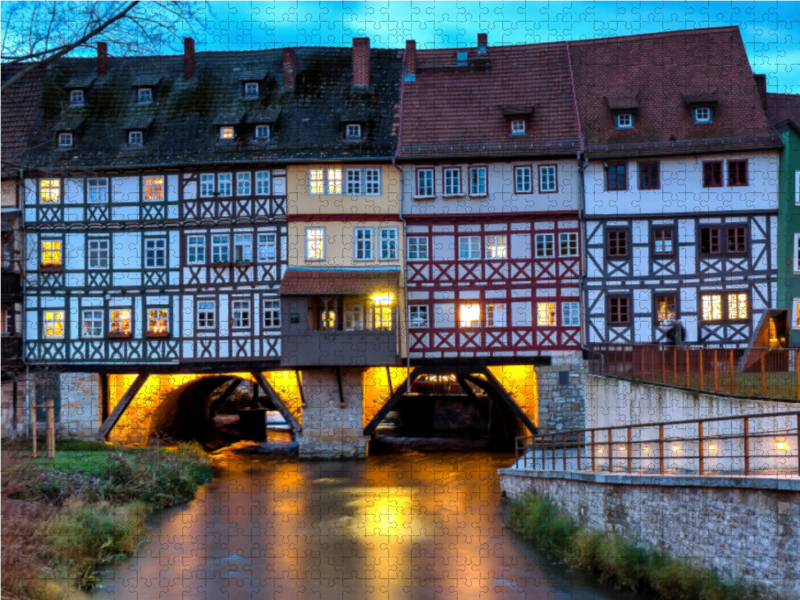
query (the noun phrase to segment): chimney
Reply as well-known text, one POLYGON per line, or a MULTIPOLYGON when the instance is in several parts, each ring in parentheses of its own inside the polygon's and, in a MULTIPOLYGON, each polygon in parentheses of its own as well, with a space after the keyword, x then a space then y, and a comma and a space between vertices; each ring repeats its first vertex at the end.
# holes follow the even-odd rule
POLYGON ((97 42, 97 73, 98 77, 102 77, 106 76, 108 67, 108 56, 107 43, 103 42, 97 42))
POLYGON ((191 80, 194 76, 196 63, 194 39, 190 38, 184 38, 184 80, 191 80))
POLYGON ((415 81, 416 79, 417 58, 416 53, 416 42, 413 40, 406 40, 405 65, 404 81, 415 81))
POLYGON ((488 45, 488 35, 485 33, 478 33, 477 39, 478 53, 486 53, 488 45))
POLYGON ((353 38, 352 54, 353 72, 353 85, 358 86, 370 86, 370 38, 353 38))
POLYGON ((296 62, 295 50, 292 48, 283 48, 283 88, 286 90, 290 90, 294 89, 295 80, 296 62))
POLYGON ((767 110, 767 99, 766 74, 754 74, 754 77, 760 98, 764 110, 767 110))

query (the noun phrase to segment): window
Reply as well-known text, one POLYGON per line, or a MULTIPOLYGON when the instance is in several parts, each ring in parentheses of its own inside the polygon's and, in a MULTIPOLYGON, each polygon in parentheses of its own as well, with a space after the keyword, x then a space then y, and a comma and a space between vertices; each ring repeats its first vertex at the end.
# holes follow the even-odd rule
POLYGON ((309 180, 310 194, 342 194, 342 170, 338 168, 330 168, 328 169, 311 169, 309 172, 309 180))
POLYGON ((42 241, 41 260, 41 265, 45 267, 60 267, 62 264, 62 242, 54 240, 47 240, 42 241))
POLYGON ((342 194, 342 173, 341 169, 327 169, 327 184, 326 188, 328 194, 342 194))
POLYGON ((386 294, 378 296, 373 296, 368 307, 368 325, 371 325, 373 329, 389 331, 393 328, 393 319, 394 307, 392 306, 393 298, 391 294, 386 294))
POLYGON ((90 178, 88 181, 88 202, 94 204, 108 202, 108 179, 104 178, 90 178))
POLYGON ((606 168, 607 191, 625 191, 627 188, 627 165, 624 163, 619 163, 615 164, 609 164, 606 168))
POLYGON ((164 199, 164 194, 163 177, 144 177, 144 197, 145 201, 160 201, 164 199))
POLYGON ((58 134, 58 146, 62 148, 71 148, 73 145, 73 134, 68 132, 63 132, 58 134))
POLYGON ((110 333, 118 335, 131 336, 131 309, 125 309, 123 310, 111 310, 111 326, 110 333))
POLYGON ((84 90, 70 90, 69 101, 70 106, 82 106, 84 103, 84 90))
POLYGON ((800 328, 800 299, 794 297, 793 301, 792 320, 792 328, 796 329, 800 328))
POLYGON ((258 234, 258 257, 260 261, 275 261, 277 249, 276 242, 276 234, 258 234))
POLYGON ((408 260, 426 260, 429 258, 428 247, 428 237, 421 237, 416 236, 407 238, 408 248, 408 260))
POLYGON ((707 123, 712 122, 712 109, 707 107, 697 108, 693 109, 694 123, 707 123))
POLYGON ((361 138, 361 124, 346 124, 346 135, 347 139, 357 139, 361 138))
POLYGON ((251 196, 251 174, 248 172, 244 172, 242 173, 237 173, 236 180, 237 178, 237 196, 251 196))
POLYGON ((381 170, 378 168, 366 168, 366 195, 381 195, 381 170))
POLYGON ((435 194, 434 189, 434 169, 417 169, 416 174, 416 184, 417 188, 416 193, 416 197, 434 197, 435 194))
POLYGON ((793 271, 796 273, 800 273, 800 234, 795 234, 794 239, 794 252, 793 271))
POLYGON ((256 82, 246 82, 244 85, 244 93, 245 97, 249 97, 250 98, 259 96, 259 84, 256 82))
POLYGON ((351 195, 361 195, 361 170, 357 169, 346 169, 346 194, 351 195))
POLYGON ((168 323, 169 313, 168 309, 159 308, 157 309, 148 309, 148 322, 147 333, 158 335, 166 335, 168 332, 168 323))
POLYGON ((215 302, 210 300, 200 300, 197 304, 197 310, 198 320, 197 325, 198 329, 212 329, 216 327, 216 317, 215 302))
POLYGON ((654 247, 653 251, 655 255, 672 255, 674 251, 673 244, 673 235, 674 233, 672 229, 655 229, 653 233, 654 243, 654 247))
POLYGON ((746 253, 746 227, 731 227, 727 229, 727 249, 728 253, 746 253))
POLYGON ((617 129, 630 129, 634 128, 634 115, 630 113, 622 113, 616 115, 615 122, 617 129))
POLYGON ((324 182, 324 171, 321 169, 312 169, 309 174, 310 192, 312 194, 323 194, 325 189, 324 182))
POLYGON ((380 260, 397 260, 399 256, 398 247, 399 230, 396 228, 380 228, 380 260))
POLYGON ((487 304, 486 309, 486 327, 506 327, 507 322, 506 319, 506 304, 487 304))
POLYGON ((344 301, 344 329, 350 331, 359 331, 364 329, 364 316, 363 303, 360 301, 344 301))
POLYGON ((429 328, 429 313, 428 306, 420 305, 415 306, 409 306, 409 328, 429 328))
POLYGON ((537 324, 541 327, 547 327, 556 326, 556 303, 552 302, 539 302, 537 305, 537 324))
POLYGON ((64 323, 65 313, 62 311, 48 311, 44 313, 44 337, 47 339, 59 339, 64 337, 64 323))
POLYGON ((335 310, 325 309, 319 309, 318 319, 319 317, 318 329, 323 331, 328 330, 337 330, 337 314, 335 310))
POLYGON ((607 234, 608 236, 608 257, 623 257, 628 255, 628 235, 626 230, 608 230, 607 234))
POLYGON ((40 183, 40 201, 43 203, 60 203, 60 190, 61 188, 59 179, 43 179, 40 183))
POLYGON ((659 175, 660 165, 658 162, 649 162, 645 163, 639 163, 638 167, 639 171, 639 190, 655 190, 660 189, 660 179, 659 175))
POLYGON ((461 195, 460 176, 460 168, 446 168, 444 171, 444 196, 454 196, 461 195))
POLYGON ((730 254, 739 254, 747 252, 747 238, 745 226, 731 226, 726 228, 718 227, 702 227, 700 231, 700 238, 701 242, 700 249, 700 254, 718 254, 723 251, 722 244, 722 232, 725 230, 726 252, 730 254))
POLYGON ((476 168, 470 168, 469 172, 470 174, 470 196, 483 196, 487 195, 487 169, 484 167, 478 167, 476 168))
POLYGON ((270 195, 270 172, 266 171, 260 171, 256 173, 256 195, 270 195))
POLYGON ((230 126, 220 127, 220 140, 234 140, 234 127, 230 126))
POLYGON ((720 228, 711 228, 705 227, 701 229, 701 254, 716 254, 721 252, 720 235, 720 228))
POLYGON ((90 269, 108 269, 109 265, 109 251, 110 241, 106 239, 89 239, 88 244, 88 265, 90 269))
POLYGON ((547 234, 539 234, 535 235, 535 258, 547 258, 555 256, 555 235, 551 233, 547 234))
POLYGON ((256 125, 255 132, 255 139, 264 141, 269 140, 270 136, 270 125, 256 125))
POLYGON ((229 256, 229 235, 212 235, 211 242, 212 240, 212 263, 228 263, 230 259, 229 256))
POLYGON ((705 294, 701 296, 701 305, 702 317, 704 321, 718 321, 722 320, 722 294, 705 294))
POLYGON ((131 146, 139 146, 143 145, 143 132, 134 130, 128 132, 128 144, 131 146))
POLYGON ((234 260, 237 262, 241 262, 248 263, 252 262, 252 237, 248 234, 234 234, 234 260))
POLYGON ((142 104, 151 103, 153 99, 152 88, 146 87, 140 87, 137 91, 137 101, 142 104))
POLYGON ((701 296, 701 308, 703 321, 722 321, 725 314, 727 314, 727 320, 743 320, 748 318, 748 297, 746 293, 738 292, 724 294, 705 294, 701 296))
POLYGON ((83 322, 82 337, 89 338, 97 338, 103 336, 103 310, 84 310, 82 322, 83 322))
POLYGON ((467 237, 459 237, 459 259, 464 260, 478 260, 481 258, 480 243, 480 237, 474 236, 467 237))
POLYGON ((355 260, 374 260, 374 232, 372 228, 355 228, 354 231, 355 260))
POLYGON ((242 329, 250 327, 250 301, 237 300, 239 301, 233 301, 233 310, 232 327, 235 329, 242 329))
POLYGON ((306 260, 310 261, 325 260, 325 251, 324 228, 308 228, 306 231, 306 260))
POLYGON ((526 130, 526 123, 524 119, 512 119, 511 122, 511 135, 521 135, 525 134, 526 130))
POLYGON ((742 320, 748 318, 748 298, 746 293, 729 293, 727 298, 728 302, 728 316, 730 320, 742 320))
POLYGON ((193 265, 204 264, 206 260, 206 242, 204 236, 196 235, 190 235, 187 240, 188 258, 187 260, 188 264, 193 265))
POLYGON ((213 197, 215 193, 215 178, 214 174, 200 174, 200 197, 213 197))
POLYGON ((742 161, 728 161, 728 182, 729 186, 746 186, 748 182, 747 173, 747 169, 748 163, 746 159, 742 161))
POLYGON ((676 310, 676 295, 657 295, 655 299, 656 301, 656 316, 658 324, 668 325, 676 320, 677 313, 676 310))
POLYGON ((564 302, 562 305, 562 326, 567 327, 576 327, 580 326, 580 310, 578 302, 564 302))
POLYGON ((515 191, 517 194, 532 193, 532 186, 531 167, 514 167, 515 179, 515 191))
POLYGON ((795 204, 800 206, 800 171, 795 171, 795 204))
POLYGON ((560 233, 559 235, 560 257, 573 257, 578 256, 578 233, 560 233))
POLYGON ((557 169, 555 165, 545 165, 539 167, 540 185, 540 193, 552 193, 557 191, 557 169))
POLYGON ((703 187, 719 187, 723 185, 722 181, 722 162, 707 162, 703 164, 703 187))
POLYGON ((166 239, 162 238, 145 239, 145 267, 150 268, 164 268, 166 265, 166 239))
POLYGON ((505 235, 494 235, 492 236, 486 236, 486 253, 485 255, 487 259, 503 259, 507 258, 507 243, 505 235))
POLYGON ((280 327, 281 322, 280 311, 280 304, 279 300, 265 300, 263 307, 263 326, 266 328, 275 328, 280 327))
POLYGON ((459 307, 459 326, 462 328, 476 328, 481 326, 480 305, 477 300, 466 303, 462 303, 459 307))
POLYGON ((630 319, 629 310, 629 306, 630 298, 622 296, 624 297, 609 297, 609 324, 613 325, 618 324, 624 324, 629 323, 630 319))
POLYGON ((232 173, 222 173, 218 175, 218 196, 229 197, 233 195, 232 186, 232 173))

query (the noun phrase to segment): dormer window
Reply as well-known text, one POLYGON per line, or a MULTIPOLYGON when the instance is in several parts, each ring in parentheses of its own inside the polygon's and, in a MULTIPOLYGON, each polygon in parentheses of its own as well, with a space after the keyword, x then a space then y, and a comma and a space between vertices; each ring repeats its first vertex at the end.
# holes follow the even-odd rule
POLYGON ((511 122, 511 135, 526 135, 526 123, 524 119, 512 119, 511 122))
POLYGON ((347 124, 346 129, 346 139, 361 139, 361 124, 347 124))
POLYGON ((70 106, 84 106, 84 91, 80 89, 70 91, 69 102, 70 106))
POLYGON ((234 126, 224 126, 220 128, 220 140, 234 140, 234 126))
POLYGON ((693 108, 694 123, 708 123, 712 122, 712 109, 708 107, 693 108))
POLYGON ((258 97, 259 93, 259 84, 256 82, 246 82, 244 85, 244 97, 251 98, 258 97))
POLYGON ((270 136, 270 125, 257 125, 255 129, 255 138, 262 141, 269 140, 270 136))
POLYGON ((634 115, 631 113, 618 113, 615 117, 617 129, 634 129, 634 115))
POLYGON ((143 104, 152 103, 153 99, 153 95, 152 88, 148 87, 140 87, 137 91, 137 103, 143 104))
POLYGON ((457 62, 457 66, 467 66, 468 62, 468 52, 460 51, 462 52, 457 52, 457 57, 456 55, 457 62))
POLYGON ((73 134, 69 132, 63 132, 58 134, 58 144, 59 148, 71 148, 73 145, 73 134))
POLYGON ((128 144, 131 146, 139 146, 143 145, 143 131, 129 131, 128 136, 128 144))

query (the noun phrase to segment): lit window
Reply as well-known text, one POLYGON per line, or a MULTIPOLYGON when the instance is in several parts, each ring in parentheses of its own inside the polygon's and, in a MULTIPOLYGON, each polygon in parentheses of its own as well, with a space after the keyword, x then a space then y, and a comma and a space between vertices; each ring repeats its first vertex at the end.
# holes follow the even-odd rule
POLYGON ((707 123, 712 121, 712 109, 707 107, 702 108, 695 108, 693 112, 694 118, 695 123, 707 123))
POLYGON ((234 260, 237 262, 245 262, 247 263, 252 262, 252 239, 251 235, 245 234, 236 234, 234 237, 234 260))
POLYGON ((233 301, 233 328, 237 329, 250 328, 250 301, 233 301))
POLYGON ((361 195, 361 170, 357 169, 347 169, 346 174, 346 193, 349 195, 361 195))
POLYGON ((258 258, 262 261, 274 261, 276 258, 276 234, 260 234, 258 237, 258 258))
POLYGON ((204 236, 188 236, 187 242, 188 256, 188 264, 193 265, 204 264, 206 259, 206 245, 204 236))
POLYGON ((327 169, 327 194, 342 194, 342 173, 341 169, 327 169))
POLYGON ((366 168, 366 177, 365 181, 366 185, 366 195, 381 195, 381 170, 378 168, 366 168))
POLYGON ((255 135, 256 139, 261 140, 268 140, 270 137, 270 125, 257 125, 255 129, 255 135))
POLYGON ((125 335, 129 336, 131 333, 131 312, 128 308, 124 310, 111 310, 111 325, 110 334, 125 335))
POLYGON ((728 303, 728 318, 731 320, 742 320, 748 318, 748 298, 746 293, 729 293, 727 297, 728 303))
POLYGON ((104 203, 108 202, 108 179, 104 178, 93 178, 88 180, 88 202, 93 204, 100 203, 104 203))
POLYGON ((145 268, 162 268, 166 267, 166 239, 162 238, 157 238, 153 239, 145 239, 145 268))
POLYGON ((103 336, 103 310, 83 310, 83 321, 82 337, 89 338, 97 338, 103 336))
POLYGON ((409 306, 409 324, 410 328, 425 328, 429 327, 429 315, 428 306, 409 306))
POLYGON ((552 302, 539 302, 537 305, 537 325, 543 327, 550 327, 556 325, 556 303, 552 302))
POLYGON ((88 242, 88 265, 90 269, 108 269, 109 265, 109 248, 110 244, 109 240, 101 239, 90 239, 88 242))
POLYGON ((73 143, 73 134, 68 132, 59 133, 58 138, 58 143, 59 147, 64 148, 68 148, 72 147, 73 143))
POLYGON ((216 317, 215 302, 208 300, 202 300, 197 302, 198 329, 213 329, 216 325, 216 317))
POLYGON ((234 140, 234 127, 230 126, 220 127, 220 140, 234 140))
POLYGON ((348 331, 358 331, 362 330, 364 326, 363 322, 364 316, 363 303, 359 301, 344 301, 344 329, 348 331))
POLYGON ((515 193, 532 193, 532 184, 531 167, 514 167, 515 179, 515 193))
POLYGON ((540 192, 545 193, 557 192, 557 170, 555 165, 539 166, 540 186, 540 192))
POLYGON ((608 320, 610 325, 616 325, 629 323, 630 319, 630 315, 629 311, 630 307, 630 298, 622 296, 624 297, 609 297, 609 316, 608 320))
POLYGON ((465 237, 459 237, 459 259, 464 260, 478 260, 481 258, 480 237, 474 236, 465 237))
POLYGON ((429 256, 428 251, 428 237, 416 237, 408 237, 407 241, 408 243, 408 258, 411 260, 427 260, 429 256))
POLYGON ((380 231, 380 260, 397 260, 399 257, 398 246, 399 230, 396 228, 382 228, 380 231))
POLYGON ((616 114, 616 129, 625 129, 634 128, 634 118, 633 114, 628 113, 616 114))
POLYGON ((145 201, 160 201, 164 199, 164 192, 163 177, 144 177, 144 197, 145 201))
POLYGON ((551 233, 546 234, 539 234, 535 235, 535 258, 549 258, 555 256, 555 235, 551 233))
POLYGON ((376 294, 371 297, 367 315, 368 327, 378 330, 391 330, 393 326, 393 316, 394 310, 392 294, 376 294))
POLYGON ((578 256, 578 233, 559 233, 559 244, 560 248, 559 252, 561 257, 573 257, 578 256))
POLYGON ((62 311, 48 311, 44 313, 44 337, 48 339, 59 339, 64 337, 64 323, 65 313, 62 311))
POLYGON ((355 228, 354 230, 355 260, 374 260, 374 251, 373 228, 355 228))
POLYGON ((507 322, 506 319, 506 304, 488 304, 486 307, 486 327, 506 327, 507 322))
POLYGON ((244 85, 244 91, 245 97, 257 97, 259 94, 259 84, 256 82, 246 82, 244 85))
POLYGON ((48 240, 50 241, 42 241, 41 265, 45 267, 60 267, 62 264, 62 241, 48 240))
POLYGON ((722 294, 705 294, 701 296, 701 305, 702 319, 705 321, 718 321, 722 320, 723 311, 722 308, 722 294))
POLYGON ((146 87, 139 87, 137 93, 137 102, 144 104, 153 102, 153 97, 152 88, 146 87))
POLYGON ((349 139, 356 139, 361 138, 361 124, 347 124, 346 129, 346 137, 349 139))
POLYGON ((323 194, 325 189, 324 182, 324 171, 321 169, 311 169, 309 172, 309 178, 310 194, 323 194))
POLYGON ((280 311, 280 302, 277 300, 264 300, 263 319, 263 326, 266 328, 275 328, 280 327, 281 322, 280 311))
POLYGON ((143 145, 143 131, 129 131, 128 136, 128 144, 131 146, 139 146, 143 145))
POLYGON ((168 333, 168 321, 169 313, 168 309, 148 309, 148 325, 147 332, 151 334, 160 335, 164 335, 168 333))
POLYGON ((232 178, 232 173, 223 173, 218 175, 218 195, 222 197, 229 197, 233 195, 232 178))
POLYGON ((476 328, 481 326, 480 312, 480 304, 476 301, 469 303, 462 303, 459 307, 459 327, 464 328, 476 328))
POLYGON ((433 169, 417 169, 416 174, 416 181, 417 191, 416 196, 425 198, 434 196, 434 173, 433 169))
POLYGON ((792 327, 796 329, 800 327, 800 299, 795 298, 793 301, 793 316, 792 327))
POLYGON ((486 259, 503 259, 507 258, 507 243, 505 235, 495 235, 491 236, 486 236, 486 259))
POLYGON ((200 197, 213 197, 215 190, 215 178, 214 174, 200 174, 200 197))
POLYGON ((256 194, 261 195, 270 195, 270 172, 266 171, 256 172, 256 194))
POLYGON ((306 260, 310 261, 323 260, 325 259, 324 228, 308 228, 306 231, 306 260))
POLYGON ((653 233, 654 239, 654 255, 673 255, 673 229, 655 229, 653 233))
POLYGON ((332 168, 329 169, 311 169, 309 172, 309 186, 310 194, 342 194, 342 169, 332 168))
POLYGON ((70 92, 69 101, 70 105, 75 106, 82 106, 84 103, 84 90, 71 90, 70 92))
POLYGON ((562 326, 567 327, 575 327, 580 326, 580 310, 578 302, 564 302, 562 305, 562 326))
POLYGON ((511 121, 511 135, 520 135, 525 134, 526 130, 526 124, 524 119, 515 119, 511 121))
POLYGON ((470 196, 485 196, 487 193, 487 169, 484 167, 470 168, 470 196))
POLYGON ((656 311, 658 323, 667 325, 676 320, 676 297, 673 295, 667 295, 663 296, 656 296, 656 311))
POLYGON ((444 170, 444 196, 452 196, 461 195, 460 176, 460 169, 456 168, 448 168, 444 170))
POLYGON ((60 197, 61 183, 59 179, 43 179, 40 183, 40 201, 43 203, 60 203, 60 197))
POLYGON ((241 172, 237 174, 237 196, 247 196, 251 195, 251 174, 248 172, 241 172))
POLYGON ((212 235, 212 263, 229 263, 229 239, 228 235, 212 235))

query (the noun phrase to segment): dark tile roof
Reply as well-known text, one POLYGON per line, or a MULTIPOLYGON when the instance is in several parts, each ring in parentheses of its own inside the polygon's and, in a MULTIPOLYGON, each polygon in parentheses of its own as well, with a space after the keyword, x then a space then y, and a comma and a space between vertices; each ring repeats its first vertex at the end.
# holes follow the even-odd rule
POLYGON ((356 271, 340 271, 328 270, 322 271, 294 269, 288 269, 285 273, 278 293, 285 295, 320 294, 332 294, 336 295, 351 294, 394 293, 399 289, 399 271, 371 271, 367 269, 356 271))
POLYGON ((793 122, 796 128, 800 128, 800 94, 781 94, 767 93, 767 117, 771 125, 775 126, 788 120, 793 122))
POLYGON ((671 154, 779 147, 782 143, 767 122, 752 71, 737 27, 723 27, 570 42, 570 53, 582 130, 588 155, 592 157, 671 154), (634 129, 615 130, 613 114, 604 98, 634 98, 639 104, 634 129), (716 103, 711 124, 694 124, 687 102, 716 103))
POLYGON ((580 148, 566 48, 564 43, 543 44, 488 47, 486 54, 478 54, 477 48, 424 50, 418 49, 416 81, 405 81, 403 91, 403 113, 399 158, 421 158, 441 156, 531 155, 536 154, 573 154, 580 148), (532 113, 527 122, 527 136, 510 136, 509 117, 521 110, 532 113), (468 53, 468 66, 458 66, 456 52, 468 53))
MULTIPOLYGON (((0 111, 0 145, 5 170, 5 163, 15 164, 21 161, 23 152, 27 146, 30 133, 33 126, 39 101, 44 85, 44 70, 39 70, 21 79, 2 94, 2 111, 0 111)), ((29 65, 28 64, 3 66, 0 72, 3 84, 29 65)))
POLYGON ((371 49, 371 85, 365 89, 352 87, 352 48, 296 48, 296 77, 294 90, 284 90, 282 49, 244 52, 197 52, 194 79, 185 82, 183 55, 170 56, 109 58, 107 76, 97 77, 86 95, 84 108, 70 108, 67 103, 66 83, 94 78, 96 59, 63 58, 49 67, 27 159, 29 165, 45 167, 90 168, 306 160, 353 160, 393 156, 396 146, 396 126, 402 63, 398 50, 371 49), (363 129, 363 140, 358 143, 345 140, 340 116, 352 111, 370 112, 363 129), (72 148, 65 152, 55 146, 54 125, 86 118, 72 148), (142 149, 128 147, 125 129, 133 121, 154 118, 142 149), (135 86, 160 80, 151 105, 137 105, 135 86), (263 80, 257 99, 243 98, 242 77, 263 80), (253 140, 256 123, 273 123, 270 142, 253 140), (238 124, 235 141, 219 141, 219 125, 238 124))

